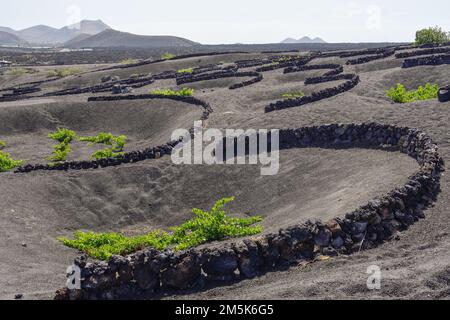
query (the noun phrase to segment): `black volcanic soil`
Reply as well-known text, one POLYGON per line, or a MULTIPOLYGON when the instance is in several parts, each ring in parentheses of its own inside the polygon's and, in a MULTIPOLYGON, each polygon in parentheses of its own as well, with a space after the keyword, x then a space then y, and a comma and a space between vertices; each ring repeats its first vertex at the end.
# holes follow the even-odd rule
MULTIPOLYGON (((65 269, 77 254, 75 250, 66 248, 55 240, 59 235, 70 236, 75 230, 120 231, 130 234, 138 234, 154 228, 165 228, 191 217, 190 208, 195 207, 207 209, 220 197, 235 195, 237 199, 229 208, 236 214, 256 213, 265 217, 263 224, 267 232, 311 218, 326 219, 341 215, 402 184, 419 168, 407 155, 377 150, 352 149, 338 150, 310 148, 281 151, 279 175, 260 177, 258 166, 174 166, 168 157, 93 171, 39 172, 23 175, 7 173, 0 176, 0 209, 2 221, 0 225, 0 298, 11 299, 17 293, 24 293, 26 298, 51 298, 55 290, 64 285, 65 269)), ((355 89, 335 97, 300 107, 264 114, 264 106, 280 98, 283 93, 300 90, 307 93, 340 84, 336 82, 305 86, 302 81, 308 76, 320 75, 324 70, 282 75, 282 69, 264 73, 264 80, 251 86, 228 91, 229 79, 183 85, 197 89, 195 96, 209 102, 214 110, 208 122, 208 127, 227 128, 293 128, 330 123, 374 121, 418 128, 430 134, 440 148, 440 152, 446 161, 450 161, 450 104, 432 100, 401 105, 393 104, 385 97, 385 90, 399 82, 415 87, 428 81, 444 84, 450 82, 450 66, 401 69, 398 61, 392 57, 359 66, 345 67, 345 72, 357 71, 362 81, 355 89)), ((271 273, 256 279, 207 289, 199 293, 183 294, 168 298, 207 299, 320 299, 329 298, 358 299, 381 298, 448 298, 450 278, 450 256, 449 179, 445 174, 442 179, 442 192, 436 205, 425 212, 427 217, 399 236, 398 240, 385 244, 374 250, 292 268, 288 271, 271 273), (382 268, 382 290, 374 293, 366 289, 366 268, 374 263, 382 268)), ((46 140, 46 134, 60 124, 85 134, 108 131, 130 136, 130 149, 166 142, 174 128, 189 128, 201 112, 195 106, 163 100, 104 103, 86 103, 87 94, 38 100, 0 103, 0 138, 9 144, 7 151, 32 162, 43 161, 51 149, 51 142, 46 140)), ((241 53, 168 62, 137 68, 90 73, 49 83, 45 90, 61 89, 75 83, 95 84, 106 74, 120 74, 123 78, 134 73, 157 72, 194 66, 201 59, 202 64, 243 60, 241 53)), ((138 90, 141 94, 155 88, 175 87, 175 80, 163 80, 138 90)), ((92 150, 79 147, 73 156, 80 159, 88 156, 92 150)), ((335 63, 337 59, 329 58, 320 63, 335 63)), ((235 84, 243 79, 230 79, 235 84)))

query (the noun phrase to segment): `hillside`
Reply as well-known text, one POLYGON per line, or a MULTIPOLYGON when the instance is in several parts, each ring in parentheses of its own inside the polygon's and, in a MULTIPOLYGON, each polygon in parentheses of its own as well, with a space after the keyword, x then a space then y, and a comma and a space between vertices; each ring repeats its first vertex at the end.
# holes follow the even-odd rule
POLYGON ((16 45, 26 42, 17 36, 8 32, 0 31, 0 45, 16 45))
POLYGON ((65 43, 61 46, 68 47, 72 47, 72 45, 76 45, 79 42, 87 39, 93 36, 85 33, 81 33, 65 43))
POLYGON ((145 36, 122 32, 110 29, 88 38, 77 42, 71 40, 70 47, 75 48, 113 47, 145 48, 170 47, 189 47, 199 44, 183 38, 171 36, 145 36))
POLYGON ((281 42, 281 43, 288 44, 303 43, 307 44, 312 43, 328 43, 322 39, 318 37, 317 37, 313 39, 309 37, 305 36, 297 40, 297 39, 292 38, 288 38, 282 41, 281 42))
POLYGON ((82 20, 80 22, 67 27, 65 27, 73 30, 77 30, 80 34, 94 35, 102 32, 111 28, 101 20, 82 20))
POLYGON ((64 43, 79 36, 81 34, 94 35, 110 28, 100 20, 83 20, 78 23, 58 29, 44 25, 39 25, 16 31, 8 27, 0 27, 0 31, 6 32, 22 39, 29 43, 45 45, 55 45, 64 43))

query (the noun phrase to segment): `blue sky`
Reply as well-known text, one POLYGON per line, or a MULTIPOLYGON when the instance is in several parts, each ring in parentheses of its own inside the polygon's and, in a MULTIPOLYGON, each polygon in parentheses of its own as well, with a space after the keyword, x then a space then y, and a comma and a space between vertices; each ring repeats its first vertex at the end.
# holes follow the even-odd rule
POLYGON ((265 43, 278 42, 287 37, 299 38, 303 36, 320 37, 329 42, 357 42, 412 41, 416 30, 425 27, 438 25, 450 32, 450 0, 419 1, 415 0, 364 0, 356 1, 322 0, 318 1, 284 0, 229 0, 223 1, 209 0, 58 0, 10 0, 1 2, 0 25, 19 29, 39 24, 61 27, 78 19, 100 19, 115 29, 139 34, 154 35, 176 35, 206 44, 213 43, 265 43))

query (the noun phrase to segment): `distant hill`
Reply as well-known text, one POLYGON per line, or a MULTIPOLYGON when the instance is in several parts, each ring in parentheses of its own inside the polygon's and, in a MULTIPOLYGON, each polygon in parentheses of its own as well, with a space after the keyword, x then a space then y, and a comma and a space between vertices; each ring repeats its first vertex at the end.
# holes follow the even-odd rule
POLYGON ((26 43, 25 42, 25 41, 17 36, 8 32, 0 31, 0 45, 8 45, 15 46, 26 43))
POLYGON ((84 20, 82 21, 73 25, 65 27, 73 30, 77 30, 80 34, 94 35, 102 32, 111 28, 102 21, 100 20, 84 20))
POLYGON ((7 33, 14 34, 14 36, 16 31, 11 28, 7 27, 1 27, 0 25, 0 30, 1 32, 5 32, 7 33))
POLYGON ((81 33, 70 40, 64 43, 62 46, 67 47, 71 47, 75 45, 75 47, 77 43, 82 41, 91 37, 93 35, 82 33, 81 33))
POLYGON ((62 30, 43 25, 39 25, 15 32, 17 33, 15 34, 28 42, 36 44, 46 44, 44 45, 59 43, 64 42, 73 37, 73 33, 69 30, 62 30))
POLYGON ((297 40, 293 38, 288 38, 280 42, 281 43, 289 44, 304 43, 308 44, 313 43, 327 43, 322 39, 318 37, 317 37, 313 39, 309 37, 306 36, 297 40))
POLYGON ((78 41, 71 41, 64 45, 71 48, 90 48, 111 47, 146 48, 169 47, 189 47, 199 44, 187 39, 171 36, 149 36, 137 35, 110 29, 98 34, 78 41))
POLYGON ((83 20, 76 24, 58 29, 44 25, 39 25, 17 31, 7 27, 0 27, 0 31, 8 32, 32 44, 49 45, 55 45, 62 44, 82 34, 94 35, 111 28, 100 20, 93 21, 89 20, 83 20))

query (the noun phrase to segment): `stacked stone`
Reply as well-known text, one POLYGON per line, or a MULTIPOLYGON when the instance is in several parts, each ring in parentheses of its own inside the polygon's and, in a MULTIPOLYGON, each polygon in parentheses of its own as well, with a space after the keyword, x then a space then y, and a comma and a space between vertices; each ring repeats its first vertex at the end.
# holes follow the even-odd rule
POLYGON ((450 64, 450 54, 446 54, 448 55, 436 55, 424 57, 417 58, 405 59, 403 63, 402 68, 408 68, 427 65, 437 65, 450 64))
POLYGON ((326 222, 307 222, 280 230, 277 234, 264 234, 235 242, 181 252, 166 251, 162 252, 152 249, 147 249, 125 257, 115 255, 107 262, 94 261, 87 263, 85 256, 74 261, 81 269, 81 290, 62 289, 57 291, 55 299, 101 299, 136 298, 175 289, 180 290, 203 287, 208 282, 232 281, 255 277, 269 271, 297 264, 301 261, 309 261, 320 255, 348 254, 372 248, 394 237, 397 232, 406 229, 424 216, 423 210, 433 203, 440 189, 440 176, 444 168, 444 163, 430 137, 421 131, 406 128, 374 123, 366 124, 336 124, 284 130, 280 131, 280 149, 300 147, 343 147, 354 146, 372 148, 388 148, 405 153, 417 160, 421 169, 410 178, 406 184, 346 215, 326 222))
POLYGON ((265 65, 274 62, 276 58, 274 57, 269 57, 271 58, 262 59, 258 59, 240 60, 235 62, 239 69, 265 65))
MULTIPOLYGON (((123 164, 134 163, 150 159, 158 159, 166 155, 171 155, 173 148, 181 141, 171 141, 160 146, 152 147, 146 149, 127 152, 122 155, 112 158, 88 161, 75 161, 52 164, 28 164, 18 168, 13 172, 18 173, 28 173, 34 171, 57 171, 80 170, 96 169, 122 165, 123 164)), ((107 96, 103 97, 90 97, 87 101, 112 101, 125 100, 148 99, 167 99, 184 102, 202 107, 204 111, 200 120, 205 121, 209 118, 210 113, 214 111, 208 103, 193 97, 155 95, 148 95, 107 96)))
POLYGON ((386 52, 390 52, 393 50, 395 50, 395 48, 390 47, 386 47, 384 48, 379 48, 362 50, 346 52, 341 53, 339 56, 341 58, 351 57, 365 55, 372 55, 385 54, 386 52))
POLYGON ((156 80, 159 80, 174 79, 177 77, 177 72, 173 70, 168 70, 170 71, 165 71, 155 75, 152 77, 156 80))
MULTIPOLYGON (((23 98, 28 98, 23 95, 34 93, 41 91, 41 89, 37 87, 33 86, 30 87, 14 88, 11 93, 6 93, 1 96, 0 97, 0 101, 10 101, 17 100, 23 98)), ((7 90, 2 90, 5 91, 7 90)))
POLYGON ((405 58, 416 56, 429 55, 445 53, 450 52, 450 46, 448 47, 441 47, 433 48, 422 50, 417 50, 406 52, 402 52, 395 55, 396 59, 405 58))
POLYGON ((217 72, 198 74, 199 75, 185 76, 177 79, 177 85, 202 81, 214 80, 218 79, 236 77, 253 77, 253 79, 236 84, 229 87, 230 91, 231 90, 239 88, 253 84, 259 82, 263 80, 262 74, 253 71, 245 72, 238 72, 234 70, 225 70, 217 72))
POLYGON ((360 81, 359 76, 353 74, 352 78, 344 83, 332 88, 328 88, 317 92, 313 92, 311 95, 298 98, 294 99, 290 99, 278 101, 269 105, 264 108, 266 113, 289 108, 301 106, 307 104, 329 98, 350 90, 356 86, 357 86, 360 81))
POLYGON ((217 79, 235 77, 254 77, 259 74, 255 72, 238 72, 234 69, 226 69, 228 70, 223 70, 215 72, 198 74, 186 75, 182 77, 177 77, 177 85, 202 81, 214 80, 217 79))
POLYGON ((438 94, 438 98, 440 102, 445 102, 450 101, 450 85, 445 87, 440 88, 438 94))
POLYGON ((61 96, 77 94, 106 92, 112 90, 115 85, 125 86, 129 86, 133 88, 137 88, 154 83, 155 79, 152 75, 136 78, 130 78, 122 80, 110 81, 110 82, 97 85, 80 88, 77 87, 44 94, 44 96, 61 96))
POLYGON ((57 171, 80 170, 95 169, 116 166, 128 163, 134 163, 150 159, 156 159, 166 155, 170 155, 174 146, 179 142, 172 142, 159 146, 125 153, 125 154, 112 158, 108 158, 90 161, 75 161, 52 164, 38 164, 34 165, 28 164, 24 166, 20 167, 15 170, 15 173, 28 173, 34 171, 39 171, 43 170, 48 171, 57 171))
POLYGON ((232 90, 240 88, 254 84, 263 80, 263 75, 258 73, 254 73, 258 75, 252 79, 245 81, 244 81, 240 83, 234 84, 229 87, 230 90, 232 90))
POLYGON ((285 61, 279 62, 275 60, 267 65, 261 67, 256 69, 257 72, 266 72, 275 70, 289 67, 302 66, 313 60, 314 57, 310 56, 312 57, 293 58, 285 61))
POLYGON ((321 83, 334 81, 345 80, 351 80, 356 76, 353 74, 338 74, 336 75, 325 75, 317 77, 306 78, 304 82, 305 85, 308 85, 321 83))
POLYGON ((341 71, 337 73, 339 73, 343 72, 343 67, 337 64, 318 64, 316 65, 312 65, 294 66, 288 67, 284 69, 283 73, 285 74, 299 72, 314 70, 328 69, 339 70, 341 71))
POLYGON ((387 50, 382 53, 374 55, 363 57, 355 59, 348 60, 346 63, 348 65, 353 65, 362 64, 377 60, 386 58, 395 54, 395 50, 387 50))

